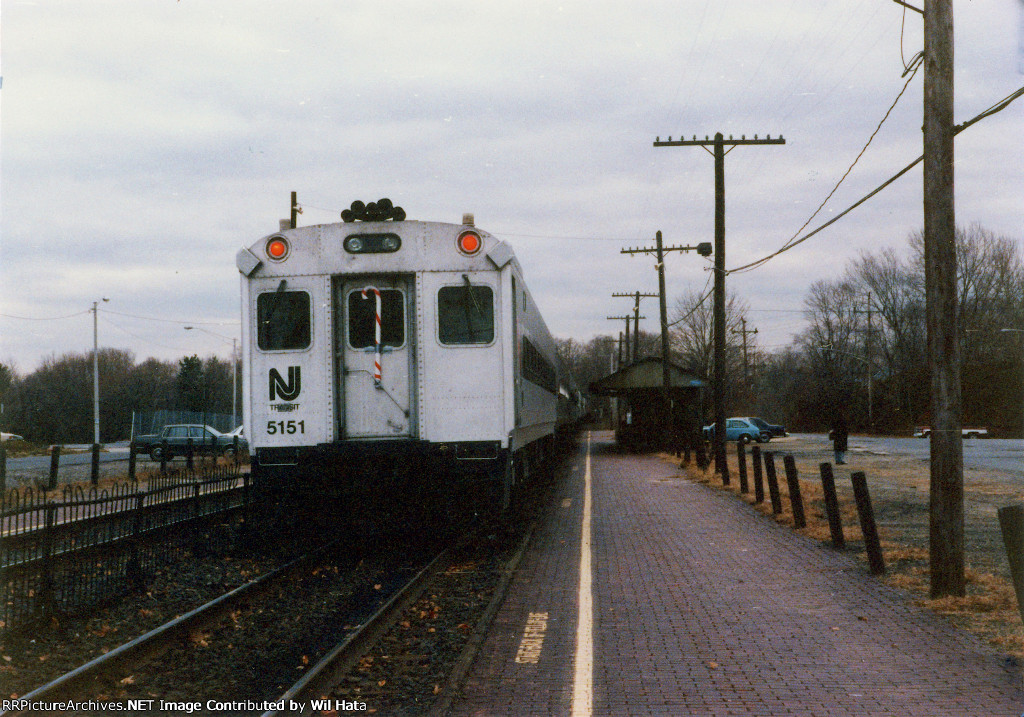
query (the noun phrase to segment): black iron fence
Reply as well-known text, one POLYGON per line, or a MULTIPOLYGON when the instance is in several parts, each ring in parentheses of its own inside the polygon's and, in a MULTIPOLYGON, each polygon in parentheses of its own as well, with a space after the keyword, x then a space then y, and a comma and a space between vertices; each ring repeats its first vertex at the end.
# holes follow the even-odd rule
POLYGON ((189 547, 208 521, 229 511, 248 508, 252 499, 248 475, 239 473, 237 464, 205 467, 202 471, 169 470, 142 483, 134 481, 103 488, 69 486, 58 492, 28 488, 7 490, 0 497, 0 630, 16 628, 34 621, 90 609, 142 586, 160 563, 167 562, 189 547))

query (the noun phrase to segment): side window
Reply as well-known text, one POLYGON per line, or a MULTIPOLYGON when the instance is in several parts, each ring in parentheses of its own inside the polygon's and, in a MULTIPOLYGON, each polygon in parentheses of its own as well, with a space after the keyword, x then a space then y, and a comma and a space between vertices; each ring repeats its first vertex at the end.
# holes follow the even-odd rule
POLYGON ((553 393, 557 392, 557 375, 555 369, 544 357, 528 338, 522 337, 522 376, 527 380, 553 393))
POLYGON ((188 437, 188 428, 185 426, 174 426, 168 433, 168 438, 185 439, 188 437))
POLYGON ((311 342, 310 294, 302 291, 276 291, 260 294, 257 299, 257 318, 258 348, 265 351, 286 350, 301 350, 309 347, 311 342))
MULTIPOLYGON (((356 350, 375 346, 376 321, 376 298, 371 292, 367 292, 367 298, 363 299, 361 290, 355 290, 348 294, 348 335, 349 345, 356 350)), ((395 289, 381 289, 381 345, 398 348, 405 343, 405 304, 403 291, 395 289)))
POLYGON ((438 292, 438 338, 442 345, 459 345, 490 344, 494 338, 494 312, 493 291, 489 286, 467 284, 460 286, 452 286, 442 287, 438 292))

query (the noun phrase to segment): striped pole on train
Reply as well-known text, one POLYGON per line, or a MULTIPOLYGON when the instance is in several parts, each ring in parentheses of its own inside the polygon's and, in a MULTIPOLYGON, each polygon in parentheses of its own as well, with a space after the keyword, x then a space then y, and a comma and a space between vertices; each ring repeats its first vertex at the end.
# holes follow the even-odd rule
POLYGON ((381 386, 381 341, 382 337, 381 310, 382 300, 380 290, 373 286, 367 286, 362 289, 361 295, 364 300, 368 298, 367 292, 372 292, 375 296, 375 344, 374 367, 374 384, 377 388, 381 386))

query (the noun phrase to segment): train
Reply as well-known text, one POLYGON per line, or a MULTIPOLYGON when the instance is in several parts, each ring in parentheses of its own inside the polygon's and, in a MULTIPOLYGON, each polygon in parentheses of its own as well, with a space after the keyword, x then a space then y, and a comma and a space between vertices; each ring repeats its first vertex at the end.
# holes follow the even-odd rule
POLYGON ((243 415, 254 475, 303 481, 313 467, 352 487, 388 472, 415 475, 423 490, 476 496, 499 511, 507 511, 530 476, 582 416, 585 402, 569 371, 559 361, 553 339, 528 288, 510 244, 477 227, 470 213, 459 223, 411 220, 387 198, 371 203, 353 202, 339 222, 297 227, 283 219, 280 229, 239 250, 235 260, 241 276, 243 415))

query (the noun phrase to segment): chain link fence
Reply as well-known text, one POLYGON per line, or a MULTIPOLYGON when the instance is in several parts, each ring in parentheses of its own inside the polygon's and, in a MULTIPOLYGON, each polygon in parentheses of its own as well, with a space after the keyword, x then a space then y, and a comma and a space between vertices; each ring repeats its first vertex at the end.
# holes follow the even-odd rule
POLYGON ((160 410, 151 412, 133 412, 132 433, 132 439, 136 436, 159 433, 165 425, 180 424, 198 424, 207 425, 223 433, 228 433, 234 430, 240 423, 240 418, 234 417, 230 414, 165 410, 160 410))

